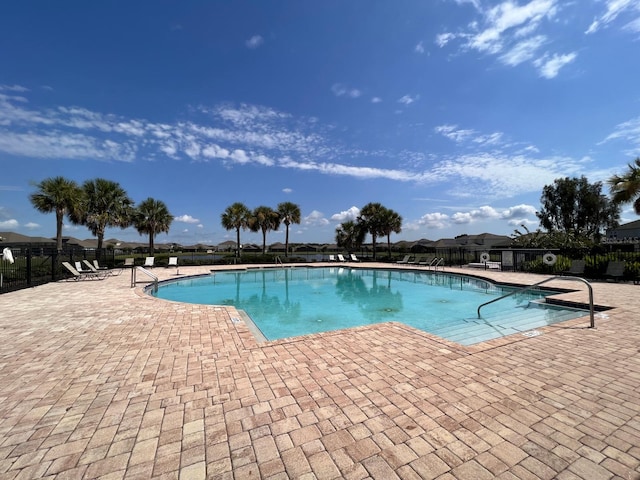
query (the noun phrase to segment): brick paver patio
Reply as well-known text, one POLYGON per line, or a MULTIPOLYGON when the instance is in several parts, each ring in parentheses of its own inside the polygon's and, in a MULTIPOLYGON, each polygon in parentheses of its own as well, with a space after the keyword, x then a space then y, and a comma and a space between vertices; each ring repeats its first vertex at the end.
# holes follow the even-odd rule
MULTIPOLYGON (((640 285, 595 282, 595 303, 617 307, 596 318, 597 329, 588 329, 588 317, 542 329, 542 335, 529 338, 521 335, 464 348, 394 322, 259 345, 233 308, 182 304, 153 299, 130 287, 127 273, 103 281, 59 282, 0 296, 0 479, 56 478, 147 479, 151 478, 184 479, 395 479, 640 479, 640 285)), ((511 282, 531 284, 544 277, 490 271, 485 275, 511 282)), ((584 286, 576 283, 581 292, 566 295, 584 303, 587 298, 584 286)), ((180 273, 209 272, 205 267, 180 267, 180 273)), ((166 278, 176 273, 174 269, 155 268, 154 273, 166 278)))

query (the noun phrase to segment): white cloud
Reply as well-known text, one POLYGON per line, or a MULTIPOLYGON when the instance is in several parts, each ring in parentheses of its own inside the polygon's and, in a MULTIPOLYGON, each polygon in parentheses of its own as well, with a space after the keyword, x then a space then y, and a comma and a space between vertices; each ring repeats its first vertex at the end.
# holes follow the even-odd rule
POLYGON ((289 188, 283 188, 282 191, 283 193, 288 194, 292 193, 293 191, 293 189, 289 188))
POLYGON ((537 36, 529 38, 523 41, 519 42, 499 58, 506 64, 510 66, 515 66, 530 60, 534 57, 536 52, 546 41, 546 37, 542 35, 537 35, 537 36))
POLYGON ((303 218, 303 224, 307 226, 325 226, 329 224, 329 220, 326 219, 322 213, 314 209, 309 215, 303 218))
POLYGON ((502 50, 506 42, 503 35, 514 28, 528 27, 529 31, 533 31, 545 17, 552 18, 556 12, 556 0, 533 0, 526 4, 521 6, 511 1, 507 0, 489 9, 485 14, 486 28, 470 38, 468 46, 482 52, 497 53, 502 50))
POLYGON ((347 221, 353 221, 357 219, 360 214, 360 208, 353 206, 348 209, 348 210, 337 213, 331 216, 331 220, 341 223, 347 221))
POLYGON ((15 229, 19 227, 19 222, 15 219, 8 219, 10 220, 0 221, 0 228, 5 229, 11 229, 9 230, 15 229))
POLYGON ((558 74, 560 69, 566 65, 574 61, 577 56, 576 52, 562 55, 554 54, 550 58, 546 55, 534 61, 534 65, 538 68, 540 76, 549 79, 555 78, 558 74))
POLYGON ((381 103, 382 101, 382 99, 381 98, 376 96, 371 99, 371 103, 381 103))
POLYGON ((423 54, 425 51, 423 43, 423 41, 420 41, 414 48, 414 50, 416 53, 423 54))
POLYGON ((462 129, 455 125, 446 125, 435 126, 434 131, 457 143, 461 143, 470 141, 476 144, 488 146, 500 144, 504 133, 499 132, 495 132, 491 134, 480 134, 476 131, 472 129, 462 129))
POLYGON ((259 35, 255 35, 248 39, 245 43, 246 46, 251 49, 255 49, 262 45, 264 41, 263 37, 259 35))
POLYGON ((440 34, 436 36, 436 43, 439 47, 443 47, 445 46, 451 41, 455 40, 458 36, 454 34, 449 32, 447 33, 440 34))
POLYGON ((359 89, 347 87, 346 85, 340 83, 332 84, 331 90, 335 96, 339 97, 344 96, 351 98, 356 98, 360 97, 362 93, 359 89))
POLYGON ((536 220, 534 220, 523 218, 519 219, 512 219, 507 222, 507 224, 514 227, 527 226, 527 227, 532 226, 536 226, 540 223, 536 220))
POLYGON ((419 219, 418 223, 422 226, 432 229, 439 229, 446 228, 449 224, 449 216, 445 214, 441 213, 429 213, 424 215, 419 219))
POLYGON ((617 125, 612 133, 607 136, 604 140, 598 143, 599 145, 612 140, 622 140, 631 144, 631 148, 625 152, 631 156, 638 155, 640 154, 640 116, 639 116, 617 125))
POLYGON ((0 84, 0 91, 24 92, 30 91, 27 88, 19 85, 8 85, 0 84))
POLYGON ((25 224, 24 227, 31 230, 35 229, 40 228, 40 225, 34 222, 29 222, 25 224))
POLYGON ((517 217, 520 217, 528 215, 535 215, 537 210, 534 206, 523 204, 511 207, 504 210, 500 213, 501 218, 511 220, 517 217))
POLYGON ((499 218, 500 214, 492 207, 488 206, 483 206, 478 209, 474 209, 467 212, 457 212, 451 216, 453 223, 458 224, 468 224, 480 219, 492 219, 499 218))
POLYGON ((194 224, 200 222, 200 220, 189 215, 185 214, 174 218, 175 221, 185 223, 194 224))
POLYGON ((408 95, 405 95, 399 99, 398 98, 398 103, 401 103, 405 105, 409 105, 413 103, 418 100, 419 100, 420 96, 419 94, 415 95, 411 95, 407 94, 408 95))
POLYGON ((555 78, 563 66, 575 60, 577 54, 573 52, 567 54, 547 53, 541 56, 538 52, 541 47, 550 42, 545 34, 541 33, 543 21, 553 21, 560 9, 558 0, 531 0, 523 5, 511 0, 505 0, 485 10, 477 9, 481 20, 471 22, 465 32, 440 34, 436 39, 436 43, 442 48, 456 39, 462 39, 462 52, 473 50, 486 55, 497 55, 499 61, 508 66, 515 67, 526 62, 533 63, 541 76, 548 79, 555 78))
POLYGON ((473 129, 459 129, 457 125, 441 125, 434 128, 435 132, 440 134, 453 141, 459 143, 468 139, 476 133, 473 129))
MULTIPOLYGON (((634 12, 632 11, 640 12, 640 3, 636 0, 605 0, 606 7, 606 11, 601 15, 595 18, 585 33, 590 34, 594 33, 600 29, 608 26, 611 22, 615 21, 618 16, 626 12, 634 12)), ((640 23, 640 19, 637 18, 628 25, 640 23)))

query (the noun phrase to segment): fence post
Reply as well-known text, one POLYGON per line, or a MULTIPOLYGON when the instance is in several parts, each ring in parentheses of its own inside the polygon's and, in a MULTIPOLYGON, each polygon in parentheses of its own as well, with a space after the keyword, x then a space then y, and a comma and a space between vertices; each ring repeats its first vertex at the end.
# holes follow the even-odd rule
POLYGON ((26 275, 27 285, 30 286, 32 285, 32 255, 31 248, 27 248, 26 251, 26 275))

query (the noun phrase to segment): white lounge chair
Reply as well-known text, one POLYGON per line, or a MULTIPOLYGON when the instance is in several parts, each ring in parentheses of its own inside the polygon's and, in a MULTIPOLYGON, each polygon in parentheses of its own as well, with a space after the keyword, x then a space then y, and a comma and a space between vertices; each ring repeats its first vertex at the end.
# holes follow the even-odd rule
POLYGON ((355 254, 350 254, 350 257, 351 261, 355 262, 359 262, 360 261, 355 254))
POLYGON ((80 273, 85 273, 92 272, 95 271, 91 268, 90 268, 83 266, 82 262, 78 261, 75 261, 74 266, 75 264, 75 269, 80 273))
POLYGON ((168 262, 168 267, 169 267, 173 266, 178 267, 178 257, 169 257, 168 262))
POLYGON ((409 261, 412 256, 413 255, 405 255, 405 257, 401 260, 395 262, 398 264, 405 264, 409 263, 409 261))
POLYGON ((94 259, 92 263, 93 267, 97 270, 108 270, 108 267, 104 266, 100 266, 98 260, 96 259, 94 259))
POLYGON ((335 262, 336 260, 335 255, 331 254, 329 256, 329 261, 331 262, 335 262))
POLYGON ((110 269, 107 267, 103 267, 99 266, 98 260, 93 260, 93 265, 86 260, 82 261, 90 268, 94 271, 98 273, 104 273, 108 275, 117 276, 121 274, 123 270, 122 268, 118 269, 110 269))
POLYGON ((151 257, 146 257, 144 262, 143 267, 148 268, 154 267, 155 257, 151 257))
POLYGON ((342 254, 339 254, 337 255, 338 261, 342 262, 346 262, 346 260, 342 254))

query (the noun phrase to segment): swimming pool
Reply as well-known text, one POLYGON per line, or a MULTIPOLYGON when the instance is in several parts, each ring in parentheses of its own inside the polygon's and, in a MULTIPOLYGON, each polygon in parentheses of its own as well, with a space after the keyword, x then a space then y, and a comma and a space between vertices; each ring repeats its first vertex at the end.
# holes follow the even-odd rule
POLYGON ((400 322, 464 345, 468 345, 514 333, 523 332, 561 321, 585 315, 583 310, 553 306, 540 302, 550 291, 531 291, 513 296, 486 307, 481 318, 477 317, 476 310, 479 305, 510 291, 509 287, 499 286, 482 279, 461 275, 429 271, 392 270, 340 267, 298 267, 294 268, 261 268, 237 271, 221 271, 204 276, 161 283, 154 295, 159 298, 190 303, 233 306, 246 312, 267 340, 273 340, 352 327, 392 321, 400 322))

